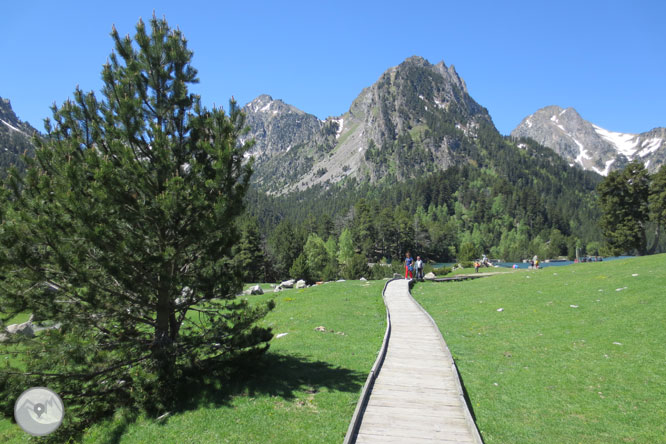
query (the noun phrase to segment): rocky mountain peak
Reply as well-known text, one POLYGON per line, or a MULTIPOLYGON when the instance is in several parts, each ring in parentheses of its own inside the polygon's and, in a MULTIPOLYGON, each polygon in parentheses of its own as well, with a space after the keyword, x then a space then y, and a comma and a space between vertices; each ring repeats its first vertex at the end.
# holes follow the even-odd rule
POLYGON ((475 139, 480 125, 494 126, 488 112, 470 97, 465 84, 453 66, 447 67, 443 61, 435 65, 418 56, 413 56, 384 72, 376 82, 362 91, 345 114, 322 121, 282 102, 273 100, 268 96, 259 96, 245 107, 252 136, 258 141, 255 153, 258 158, 255 180, 265 184, 270 182, 274 192, 287 192, 293 189, 302 189, 318 184, 335 183, 349 176, 376 181, 390 174, 400 181, 412 177, 420 171, 433 171, 446 169, 457 161, 463 161, 457 151, 465 139, 475 139), (280 102, 283 108, 278 108, 275 102, 280 102))
POLYGON ((301 115, 305 115, 306 113, 295 107, 287 104, 280 99, 274 100, 270 95, 262 94, 246 105, 246 111, 254 113, 269 113, 274 115, 288 113, 293 113, 301 115))
POLYGON ((511 136, 518 138, 530 138, 543 145, 552 149, 570 162, 603 175, 607 175, 612 170, 623 168, 629 160, 640 159, 645 163, 649 170, 654 171, 666 161, 666 130, 660 127, 644 134, 632 134, 618 133, 606 130, 583 119, 575 109, 571 108, 564 109, 555 105, 542 108, 526 118, 511 132, 511 136))
POLYGON ((33 152, 32 137, 38 132, 26 122, 22 122, 15 114, 8 99, 0 98, 0 175, 1 177, 9 166, 15 165, 21 168, 23 163, 19 156, 33 152))
POLYGON ((312 139, 318 132, 323 124, 318 118, 280 100, 273 99, 270 95, 262 94, 244 106, 243 110, 247 117, 246 124, 251 128, 245 139, 255 139, 255 145, 249 154, 254 155, 259 163, 276 154, 287 152, 295 146, 312 139))
POLYGON ((24 136, 30 138, 37 131, 29 124, 20 120, 13 110, 9 99, 0 97, 0 131, 6 131, 20 133, 24 136))

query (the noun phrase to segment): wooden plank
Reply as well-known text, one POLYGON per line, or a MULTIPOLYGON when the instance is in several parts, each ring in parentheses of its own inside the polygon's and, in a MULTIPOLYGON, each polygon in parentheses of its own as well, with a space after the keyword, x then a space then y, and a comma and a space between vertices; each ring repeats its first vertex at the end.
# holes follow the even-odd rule
POLYGON ((454 437, 449 438, 445 437, 437 438, 419 438, 412 436, 407 439, 403 436, 398 436, 378 435, 366 433, 359 433, 356 442, 358 444, 407 444, 405 443, 414 444, 429 444, 440 443, 444 444, 455 443, 470 443, 473 441, 467 441, 454 437))
POLYGON ((455 442, 466 443, 475 442, 467 430, 456 429, 427 430, 414 427, 394 427, 393 425, 385 426, 372 426, 364 427, 363 423, 358 434, 370 434, 383 436, 402 437, 405 444, 411 443, 411 438, 424 439, 430 439, 434 442, 447 442, 446 439, 455 442))

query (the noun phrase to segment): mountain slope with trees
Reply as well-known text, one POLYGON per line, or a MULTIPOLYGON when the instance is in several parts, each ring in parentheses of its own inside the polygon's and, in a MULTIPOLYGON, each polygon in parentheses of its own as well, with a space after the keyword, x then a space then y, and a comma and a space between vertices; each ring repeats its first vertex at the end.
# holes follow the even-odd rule
MULTIPOLYGON (((485 254, 507 260, 520 260, 537 254, 541 257, 575 256, 576 248, 598 255, 603 239, 599 228, 595 192, 601 176, 569 165, 561 156, 531 140, 501 137, 486 110, 472 99, 465 84, 452 67, 431 64, 419 57, 413 57, 383 74, 376 83, 362 92, 344 116, 325 120, 321 132, 308 142, 279 149, 277 136, 270 154, 260 154, 254 186, 248 195, 248 208, 265 234, 265 255, 274 276, 288 277, 293 264, 303 254, 298 266, 308 265, 305 244, 316 245, 310 237, 313 233, 328 244, 351 237, 355 253, 368 262, 401 259, 409 249, 431 261, 469 260, 485 254)), ((343 274, 351 255, 338 246, 338 254, 329 254, 331 263, 343 274)))
POLYGON ((0 97, 0 177, 3 177, 11 166, 16 166, 20 171, 26 167, 20 157, 25 154, 30 155, 34 154, 34 147, 32 141, 32 137, 38 133, 30 124, 21 121, 16 115, 12 109, 10 101, 0 97))
POLYGON ((421 174, 438 171, 467 161, 480 128, 493 123, 487 111, 472 99, 463 80, 459 77, 453 66, 448 67, 442 62, 434 66, 421 57, 411 57, 401 64, 386 71, 375 84, 363 90, 352 104, 348 112, 338 117, 330 117, 322 122, 318 132, 310 115, 282 106, 276 101, 264 104, 260 97, 245 107, 250 122, 260 122, 258 128, 250 127, 250 134, 260 134, 262 142, 254 152, 257 162, 254 180, 264 190, 278 195, 319 185, 329 186, 349 178, 389 183, 413 178, 421 174), (267 127, 267 114, 272 121, 282 122, 283 131, 271 130, 271 145, 263 144, 263 128, 267 127), (294 131, 299 132, 299 137, 294 137, 294 131))

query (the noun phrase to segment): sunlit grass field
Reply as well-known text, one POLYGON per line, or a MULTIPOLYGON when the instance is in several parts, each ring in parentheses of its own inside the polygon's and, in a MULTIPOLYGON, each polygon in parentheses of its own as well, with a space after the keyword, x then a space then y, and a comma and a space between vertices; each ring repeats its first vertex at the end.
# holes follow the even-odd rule
MULTIPOLYGON (((465 282, 417 283, 411 293, 429 311, 438 324, 460 370, 478 426, 486 443, 657 443, 666 441, 666 255, 513 272, 465 282)), ((278 306, 264 321, 279 336, 272 340, 270 352, 253 376, 227 384, 209 380, 207 386, 193 387, 191 396, 184 398, 182 409, 159 421, 118 412, 114 419, 89 429, 82 442, 131 443, 342 443, 362 385, 380 347, 385 328, 385 310, 380 296, 385 281, 369 282, 352 281, 250 297, 256 303, 274 297, 278 306), (321 325, 326 331, 315 331, 321 325)), ((29 437, 7 420, 0 420, 0 442, 30 442, 29 437)))
POLYGON ((632 259, 520 271, 471 281, 444 283, 418 283, 411 292, 437 322, 460 370, 479 427, 486 443, 666 443, 666 254, 632 259))
MULTIPOLYGON (((386 326, 386 313, 381 297, 384 281, 365 282, 348 281, 304 289, 294 289, 257 296, 247 296, 252 301, 260 302, 273 297, 278 305, 264 320, 264 324, 272 327, 275 335, 284 335, 273 339, 266 359, 256 363, 256 375, 225 384, 210 380, 206 386, 192 388, 191 396, 184 398, 181 410, 160 421, 150 418, 133 418, 125 412, 117 412, 116 417, 89 430, 82 441, 86 443, 281 443, 339 443, 343 440, 364 382, 380 348, 386 326), (321 326, 326 329, 322 332, 314 329, 321 326)), ((30 442, 29 436, 4 418, 0 423, 0 442, 30 442)))

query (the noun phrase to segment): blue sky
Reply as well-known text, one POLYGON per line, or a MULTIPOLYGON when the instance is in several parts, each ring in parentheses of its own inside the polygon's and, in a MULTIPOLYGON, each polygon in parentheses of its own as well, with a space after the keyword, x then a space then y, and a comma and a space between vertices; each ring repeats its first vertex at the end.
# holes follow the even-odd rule
POLYGON ((199 70, 200 84, 194 88, 206 105, 226 106, 232 95, 242 106, 263 92, 322 118, 343 114, 362 89, 374 83, 384 71, 413 55, 455 66, 475 100, 487 108, 500 132, 507 135, 524 117, 549 104, 575 108, 585 119, 612 131, 635 133, 666 125, 666 25, 666 1, 573 1, 360 1, 195 1, 29 1, 4 3, 0 9, 0 97, 9 98, 18 117, 41 130, 43 118, 50 115, 49 106, 71 97, 76 86, 98 92, 101 86, 100 70, 113 46, 109 33, 113 23, 121 34, 132 34, 139 18, 149 19, 154 11, 182 30, 194 52, 193 66, 199 70))

